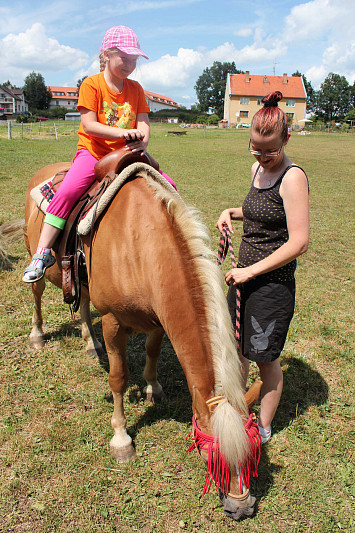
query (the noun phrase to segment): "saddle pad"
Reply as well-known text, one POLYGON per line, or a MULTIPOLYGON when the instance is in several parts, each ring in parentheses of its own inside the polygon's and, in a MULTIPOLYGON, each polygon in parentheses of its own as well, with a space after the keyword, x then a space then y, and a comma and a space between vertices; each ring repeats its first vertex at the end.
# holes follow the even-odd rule
MULTIPOLYGON (((136 173, 143 170, 145 171, 142 176, 148 181, 151 180, 159 183, 175 197, 180 197, 173 186, 157 171, 148 164, 136 162, 128 166, 119 174, 116 177, 101 197, 96 208, 96 218, 100 215, 107 206, 118 191, 131 176, 136 173)), ((53 180, 55 176, 53 176, 32 189, 30 192, 31 197, 42 212, 45 214, 50 202, 55 194, 53 187, 53 180)), ((88 234, 91 228, 95 205, 86 213, 79 224, 78 229, 79 236, 88 234)))
POLYGON ((48 179, 32 189, 30 192, 31 197, 42 212, 45 214, 50 202, 55 194, 55 190, 53 188, 53 180, 55 176, 52 176, 48 181, 48 179))
POLYGON ((100 215, 109 204, 112 199, 124 184, 133 174, 144 171, 140 177, 145 178, 147 182, 152 181, 158 183, 164 187, 173 197, 181 199, 180 195, 176 191, 174 187, 156 170, 148 164, 138 162, 127 166, 120 174, 119 173, 100 198, 95 209, 95 205, 86 213, 85 217, 80 222, 78 226, 78 235, 85 235, 89 233, 91 229, 92 221, 94 214, 97 219, 100 215))

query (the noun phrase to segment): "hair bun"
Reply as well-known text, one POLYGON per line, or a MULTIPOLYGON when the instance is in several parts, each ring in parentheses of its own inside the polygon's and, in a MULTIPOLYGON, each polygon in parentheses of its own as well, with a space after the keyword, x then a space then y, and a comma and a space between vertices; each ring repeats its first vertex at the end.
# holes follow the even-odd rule
POLYGON ((264 105, 264 107, 278 107, 278 102, 282 99, 283 95, 280 91, 276 91, 267 95, 261 100, 264 105))

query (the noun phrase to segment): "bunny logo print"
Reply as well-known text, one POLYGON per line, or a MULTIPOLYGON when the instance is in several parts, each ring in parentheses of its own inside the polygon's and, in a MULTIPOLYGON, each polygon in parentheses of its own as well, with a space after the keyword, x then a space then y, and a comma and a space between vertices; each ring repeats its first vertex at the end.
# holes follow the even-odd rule
POLYGON ((262 328, 254 316, 251 316, 251 323, 256 334, 250 336, 250 340, 252 347, 251 351, 257 354, 267 349, 269 344, 269 338, 274 328, 277 319, 271 321, 266 328, 264 333, 262 328))

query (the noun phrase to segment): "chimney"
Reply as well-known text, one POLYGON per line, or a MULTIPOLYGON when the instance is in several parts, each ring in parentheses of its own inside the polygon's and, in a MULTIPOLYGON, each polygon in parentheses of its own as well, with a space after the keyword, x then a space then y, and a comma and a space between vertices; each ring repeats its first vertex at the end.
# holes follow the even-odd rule
POLYGON ((283 75, 283 79, 282 83, 285 84, 289 83, 288 82, 287 77, 287 73, 284 73, 283 75))
POLYGON ((265 74, 263 81, 263 83, 270 83, 270 82, 265 74))
POLYGON ((250 73, 251 72, 247 71, 245 73, 245 82, 248 83, 250 82, 250 73))

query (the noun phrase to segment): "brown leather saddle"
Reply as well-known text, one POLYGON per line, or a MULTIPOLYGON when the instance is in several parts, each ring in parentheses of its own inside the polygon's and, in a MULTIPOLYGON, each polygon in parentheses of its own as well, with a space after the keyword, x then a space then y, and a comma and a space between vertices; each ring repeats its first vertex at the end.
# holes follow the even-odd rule
MULTIPOLYGON (((77 202, 67 220, 64 230, 53 247, 54 251, 61 257, 62 271, 62 285, 64 301, 72 306, 72 311, 76 312, 80 306, 81 285, 88 287, 90 273, 87 269, 83 245, 77 230, 80 222, 86 214, 98 201, 109 185, 119 173, 132 163, 141 162, 152 166, 155 170, 159 170, 159 165, 155 159, 147 153, 143 155, 131 152, 122 148, 108 154, 96 163, 95 168, 96 179, 89 189, 77 202)), ((52 179, 54 191, 58 189, 67 171, 58 174, 52 179)), ((91 227, 91 243, 94 232, 96 218, 94 215, 91 227)))

